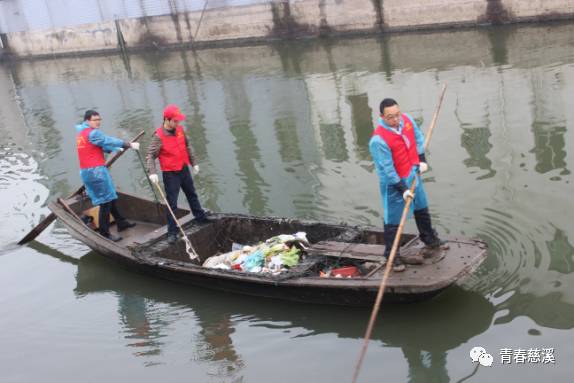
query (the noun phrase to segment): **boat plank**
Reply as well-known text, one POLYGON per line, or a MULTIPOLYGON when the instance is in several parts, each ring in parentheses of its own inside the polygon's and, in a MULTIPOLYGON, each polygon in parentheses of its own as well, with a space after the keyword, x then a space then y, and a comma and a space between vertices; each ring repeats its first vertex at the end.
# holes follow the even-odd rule
POLYGON ((385 245, 375 244, 368 244, 352 243, 332 241, 322 241, 314 244, 307 250, 309 254, 340 258, 345 258, 370 261, 375 262, 380 262, 385 249, 385 245))

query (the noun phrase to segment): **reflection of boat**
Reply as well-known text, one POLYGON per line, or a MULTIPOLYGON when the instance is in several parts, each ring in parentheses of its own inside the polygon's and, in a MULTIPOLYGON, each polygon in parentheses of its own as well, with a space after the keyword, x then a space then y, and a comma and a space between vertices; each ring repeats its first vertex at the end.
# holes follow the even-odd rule
MULTIPOLYGON (((192 263, 184 250, 184 243, 168 246, 165 236, 164 208, 144 199, 120 193, 118 203, 121 210, 127 218, 138 223, 136 227, 123 233, 124 240, 115 243, 105 239, 85 225, 78 215, 91 207, 89 200, 77 196, 62 203, 53 203, 48 206, 64 224, 72 235, 106 257, 116 260, 132 269, 166 279, 221 290, 259 296, 306 302, 347 305, 372 305, 384 270, 377 269, 384 246, 382 231, 371 227, 355 227, 289 219, 229 214, 213 214, 208 224, 196 224, 183 209, 177 212, 189 238, 202 261, 213 255, 229 252, 233 243, 254 244, 276 235, 305 231, 313 250, 298 265, 278 275, 206 268, 192 263), (349 278, 319 277, 320 271, 329 267, 354 265, 362 270, 362 276, 349 278), (321 243, 339 251, 322 251, 321 243), (371 255, 364 249, 372 249, 371 255)), ((393 273, 388 281, 386 295, 387 301, 412 301, 432 297, 474 270, 486 257, 485 245, 480 241, 456 238, 450 238, 450 249, 438 251, 423 264, 410 267, 404 273, 393 273)), ((404 235, 401 247, 403 255, 420 250, 420 242, 414 235, 404 235)))
MULTIPOLYGON (((223 364, 233 366, 236 370, 241 368, 243 358, 229 335, 234 332, 238 319, 252 327, 262 327, 283 332, 293 329, 296 337, 310 337, 318 335, 333 334, 339 338, 362 340, 369 314, 368 310, 360 308, 341 310, 337 307, 323 305, 311 306, 303 304, 277 305, 274 301, 256 299, 207 290, 187 291, 176 284, 166 283, 117 268, 109 261, 90 253, 79 260, 77 266, 75 294, 79 296, 109 292, 118 297, 143 297, 155 307, 165 305, 183 310, 190 309, 198 320, 204 340, 212 351, 211 355, 223 364), (236 319, 230 321, 230 316, 236 319)), ((383 343, 386 347, 401 348, 409 367, 410 382, 448 381, 446 359, 446 353, 487 330, 492 323, 495 307, 484 296, 455 286, 434 300, 413 305, 388 305, 378 320, 372 336, 373 341, 383 343)), ((155 334, 155 338, 162 339, 161 334, 155 334)), ((151 308, 149 315, 158 311, 151 308)))
MULTIPOLYGON (((213 308, 215 302, 227 313, 256 319, 259 322, 288 322, 294 327, 301 327, 309 330, 308 335, 336 332, 340 338, 362 338, 369 313, 366 309, 341 310, 337 307, 323 306, 311 306, 303 304, 278 305, 271 301, 235 296, 230 297, 226 294, 204 290, 198 291, 191 294, 175 285, 158 281, 113 267, 112 263, 91 253, 84 256, 77 262, 76 287, 74 291, 78 296, 108 291, 124 295, 132 295, 136 294, 161 303, 167 303, 174 306, 189 306, 195 311, 207 314, 219 311, 213 308), (325 320, 325 318, 337 318, 337 320, 325 320)), ((435 350, 446 351, 456 347, 470 338, 483 332, 490 326, 496 308, 482 295, 455 286, 446 293, 428 302, 422 302, 416 305, 399 305, 386 307, 384 313, 379 319, 372 339, 381 339, 389 346, 406 346, 429 351, 435 350)))

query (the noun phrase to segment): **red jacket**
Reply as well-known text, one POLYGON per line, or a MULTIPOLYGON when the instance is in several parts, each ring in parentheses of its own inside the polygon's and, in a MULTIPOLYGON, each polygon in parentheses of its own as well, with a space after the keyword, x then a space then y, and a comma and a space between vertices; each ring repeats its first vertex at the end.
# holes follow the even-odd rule
POLYGON ((105 159, 104 154, 102 148, 96 145, 92 144, 89 140, 89 134, 95 129, 91 128, 86 128, 78 134, 76 139, 76 143, 80 165, 81 169, 91 168, 105 165, 105 159))
POLYGON ((387 144, 391 150, 394 166, 397 173, 400 178, 404 178, 408 176, 413 166, 419 164, 419 156, 418 156, 415 136, 413 124, 406 114, 402 115, 403 124, 402 135, 398 134, 392 132, 380 125, 375 130, 373 134, 381 137, 387 144), (402 136, 406 137, 410 143, 408 147, 403 137, 402 136))
POLYGON ((185 165, 189 165, 190 161, 184 133, 182 126, 178 126, 174 136, 164 134, 162 126, 157 129, 156 133, 161 140, 162 145, 158 156, 160 165, 162 171, 180 171, 185 165))

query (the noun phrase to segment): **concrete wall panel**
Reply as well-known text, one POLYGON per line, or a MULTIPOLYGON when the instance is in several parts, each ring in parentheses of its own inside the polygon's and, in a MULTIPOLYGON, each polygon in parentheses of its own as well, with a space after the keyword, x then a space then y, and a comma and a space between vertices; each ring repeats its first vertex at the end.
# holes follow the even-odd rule
POLYGON ((571 17, 574 12, 574 1, 562 0, 532 0, 528 1, 516 0, 501 0, 502 6, 510 12, 513 18, 518 19, 530 18, 537 19, 558 19, 571 17))
MULTIPOLYGON (((178 45, 207 44, 238 40, 261 40, 331 35, 345 33, 366 33, 436 28, 464 25, 498 24, 537 19, 544 20, 574 18, 574 1, 570 0, 351 0, 285 0, 266 2, 259 0, 234 1, 230 7, 225 0, 207 8, 188 11, 177 9, 171 14, 122 19, 117 21, 127 49, 138 49, 150 47, 161 48, 178 45)), ((93 51, 112 51, 120 48, 115 21, 97 23, 58 28, 42 31, 25 31, 0 35, 5 46, 4 53, 17 57, 85 53, 93 51)))
POLYGON ((447 25, 450 24, 473 24, 486 14, 487 4, 486 0, 428 0, 424 1, 414 0, 384 0, 383 5, 384 22, 386 27, 391 29, 396 28, 405 29, 415 27, 447 25))
POLYGON ((90 24, 82 25, 82 28, 62 28, 48 31, 20 32, 9 34, 7 39, 8 45, 6 48, 12 54, 16 56, 52 55, 70 52, 88 52, 114 49, 117 45, 116 32, 113 22, 90 24))

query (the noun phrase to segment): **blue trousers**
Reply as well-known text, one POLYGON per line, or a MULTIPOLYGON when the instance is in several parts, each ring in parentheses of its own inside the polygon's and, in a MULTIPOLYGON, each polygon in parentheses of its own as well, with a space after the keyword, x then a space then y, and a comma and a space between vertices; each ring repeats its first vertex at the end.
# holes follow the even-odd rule
MULTIPOLYGON (((384 223, 387 225, 398 225, 400 222, 401 216, 404 209, 405 203, 401 193, 394 187, 387 184, 381 188, 382 194, 384 213, 384 223)), ((413 203, 411 203, 409 217, 413 210, 417 211, 428 207, 428 203, 426 195, 420 175, 417 175, 413 167, 413 170, 409 176, 403 179, 406 183, 407 187, 410 187, 412 181, 415 176, 417 177, 417 181, 413 203)))
MULTIPOLYGON (((201 205, 197 196, 191 174, 188 166, 184 166, 183 170, 177 171, 166 171, 162 172, 163 180, 166 192, 166 197, 169 205, 175 214, 177 207, 177 203, 180 189, 182 189, 187 199, 193 215, 197 219, 201 219, 205 218, 206 214, 201 205)), ((177 234, 178 230, 177 226, 168 210, 167 214, 168 228, 168 234, 177 234)))

